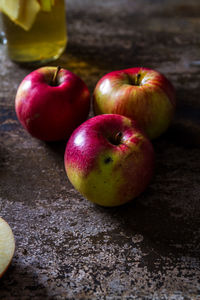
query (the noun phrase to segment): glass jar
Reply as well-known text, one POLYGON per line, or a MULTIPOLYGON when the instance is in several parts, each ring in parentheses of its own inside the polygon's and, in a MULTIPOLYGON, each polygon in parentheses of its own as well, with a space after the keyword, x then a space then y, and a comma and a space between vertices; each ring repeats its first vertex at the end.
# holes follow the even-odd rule
MULTIPOLYGON (((22 63, 45 63, 57 59, 65 50, 67 42, 67 37, 65 13, 65 4, 64 0, 27 0, 23 2, 26 7, 21 7, 21 12, 19 11, 16 19, 14 19, 8 14, 3 11, 2 16, 3 31, 7 40, 7 48, 9 57, 14 61, 22 63), (28 5, 32 5, 35 3, 34 9, 28 5)), ((18 2, 21 0, 13 0, 18 2)), ((12 5, 16 5, 16 3, 12 5)))

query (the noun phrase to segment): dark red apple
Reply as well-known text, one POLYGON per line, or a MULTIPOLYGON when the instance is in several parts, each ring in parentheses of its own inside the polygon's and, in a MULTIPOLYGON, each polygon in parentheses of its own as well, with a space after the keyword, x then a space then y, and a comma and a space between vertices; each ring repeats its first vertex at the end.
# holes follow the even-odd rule
POLYGON ((75 128, 84 121, 85 121, 88 115, 90 106, 90 94, 88 88, 81 78, 66 69, 47 66, 38 69, 32 72, 23 79, 17 91, 15 102, 16 113, 19 120, 26 130, 33 136, 39 139, 47 141, 53 141, 67 139, 75 128))

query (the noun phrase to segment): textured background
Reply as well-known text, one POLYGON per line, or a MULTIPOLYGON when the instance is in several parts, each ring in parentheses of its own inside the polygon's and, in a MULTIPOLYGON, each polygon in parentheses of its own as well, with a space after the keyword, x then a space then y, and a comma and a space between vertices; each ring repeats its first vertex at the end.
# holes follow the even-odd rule
POLYGON ((110 71, 129 67, 142 66, 156 69, 164 73, 173 83, 176 89, 178 105, 174 122, 166 134, 153 142, 156 154, 156 171, 152 182, 145 192, 136 201, 119 208, 105 209, 92 204, 79 195, 70 184, 65 174, 63 162, 65 143, 44 143, 29 136, 23 129, 17 120, 14 109, 14 100, 17 88, 22 79, 35 68, 26 68, 13 63, 7 58, 4 46, 0 46, 0 215, 6 219, 12 227, 16 240, 16 252, 10 268, 0 282, 0 299, 6 300, 19 299, 142 299, 150 300, 171 299, 200 299, 200 150, 200 1, 170 0, 105 0, 101 1, 87 0, 67 0, 67 14, 69 42, 66 51, 56 63, 74 72, 83 78, 92 92, 96 83, 101 76, 110 71))

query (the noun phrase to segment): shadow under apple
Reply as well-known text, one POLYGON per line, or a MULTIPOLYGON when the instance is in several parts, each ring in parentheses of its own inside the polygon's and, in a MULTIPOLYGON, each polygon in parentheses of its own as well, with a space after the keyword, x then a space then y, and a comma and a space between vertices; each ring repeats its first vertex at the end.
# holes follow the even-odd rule
MULTIPOLYGON (((190 256, 199 259, 200 247, 200 234, 199 230, 200 210, 200 202, 198 190, 200 179, 200 162, 198 158, 198 149, 191 150, 191 148, 187 149, 180 147, 169 146, 167 141, 162 139, 154 145, 157 156, 156 166, 154 178, 148 188, 138 198, 127 204, 119 207, 111 208, 102 208, 95 206, 95 210, 100 210, 102 214, 107 214, 117 222, 119 227, 118 230, 123 232, 125 236, 133 237, 136 233, 143 236, 143 240, 140 247, 147 253, 150 248, 159 256, 178 258, 182 256, 190 256)), ((119 241, 115 238, 115 243, 126 244, 126 237, 123 242, 123 236, 118 234, 119 241)))
POLYGON ((53 298, 49 296, 49 294, 46 288, 43 284, 39 282, 38 274, 37 273, 32 271, 29 267, 25 268, 18 264, 13 261, 4 275, 1 279, 0 290, 1 299, 28 299, 32 298, 37 299, 44 299, 53 300, 53 298))

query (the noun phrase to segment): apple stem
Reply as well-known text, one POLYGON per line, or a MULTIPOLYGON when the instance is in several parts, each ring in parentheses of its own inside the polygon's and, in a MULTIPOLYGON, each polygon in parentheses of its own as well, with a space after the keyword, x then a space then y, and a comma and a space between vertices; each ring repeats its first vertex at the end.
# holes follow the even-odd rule
POLYGON ((138 85, 140 85, 139 81, 141 76, 142 75, 138 73, 136 76, 136 85, 140 86, 138 85))
POLYGON ((53 76, 52 83, 53 86, 56 86, 57 84, 57 77, 59 72, 61 68, 60 66, 57 66, 56 70, 53 76))
POLYGON ((112 144, 116 146, 120 145, 121 143, 122 136, 122 132, 117 132, 115 135, 108 137, 108 141, 112 144))
POLYGON ((123 132, 118 132, 115 136, 115 141, 116 145, 119 145, 121 143, 122 133, 123 132))

